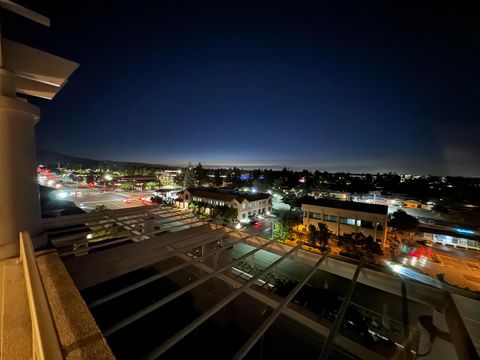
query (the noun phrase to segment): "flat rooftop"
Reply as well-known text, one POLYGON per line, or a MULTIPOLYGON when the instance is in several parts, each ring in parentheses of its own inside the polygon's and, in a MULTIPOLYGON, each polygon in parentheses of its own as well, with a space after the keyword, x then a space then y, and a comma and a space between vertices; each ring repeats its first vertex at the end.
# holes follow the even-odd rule
POLYGON ((371 213, 386 215, 388 214, 388 206, 384 205, 363 203, 350 201, 345 201, 329 199, 324 199, 322 198, 316 199, 310 198, 312 199, 303 199, 302 204, 319 206, 340 209, 371 213))

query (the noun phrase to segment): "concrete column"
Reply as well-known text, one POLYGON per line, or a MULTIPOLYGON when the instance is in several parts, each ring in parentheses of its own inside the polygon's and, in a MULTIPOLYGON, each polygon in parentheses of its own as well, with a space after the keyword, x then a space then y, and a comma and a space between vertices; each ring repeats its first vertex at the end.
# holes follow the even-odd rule
POLYGON ((39 190, 36 173, 37 160, 34 127, 39 118, 39 109, 25 100, 16 97, 15 78, 10 72, 0 68, 0 259, 19 255, 19 232, 26 229, 34 236, 40 234, 40 207, 39 190))

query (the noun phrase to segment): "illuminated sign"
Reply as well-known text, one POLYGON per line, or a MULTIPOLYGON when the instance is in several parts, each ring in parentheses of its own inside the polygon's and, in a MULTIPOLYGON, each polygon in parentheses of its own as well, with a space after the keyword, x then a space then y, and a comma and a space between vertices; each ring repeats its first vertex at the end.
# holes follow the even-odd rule
POLYGON ((475 231, 467 229, 457 228, 456 227, 455 231, 462 234, 475 235, 475 231))

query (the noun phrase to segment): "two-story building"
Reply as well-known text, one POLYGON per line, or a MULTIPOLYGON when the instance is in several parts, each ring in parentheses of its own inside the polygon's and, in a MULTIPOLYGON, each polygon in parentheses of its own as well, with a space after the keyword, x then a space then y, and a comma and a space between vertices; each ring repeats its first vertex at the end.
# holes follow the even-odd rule
POLYGON ((266 214, 272 210, 272 200, 271 195, 264 193, 254 193, 238 192, 220 189, 193 188, 189 188, 179 193, 176 203, 180 208, 187 208, 189 203, 192 201, 199 202, 204 202, 214 206, 228 206, 237 209, 237 217, 239 221, 246 221, 255 216, 266 214))
POLYGON ((332 233, 338 236, 345 234, 360 232, 366 236, 371 236, 378 241, 382 242, 382 247, 385 243, 387 234, 388 212, 388 206, 347 201, 342 201, 322 198, 320 199, 310 199, 306 200, 302 203, 303 219, 303 225, 313 225, 317 226, 318 223, 324 223, 332 233))

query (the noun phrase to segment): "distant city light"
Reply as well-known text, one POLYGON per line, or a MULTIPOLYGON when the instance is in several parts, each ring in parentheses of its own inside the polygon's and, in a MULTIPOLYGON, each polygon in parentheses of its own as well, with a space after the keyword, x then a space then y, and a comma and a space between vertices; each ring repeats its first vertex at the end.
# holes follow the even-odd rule
POLYGON ((456 228, 455 231, 462 234, 473 235, 475 235, 475 231, 467 229, 460 228, 456 228))

